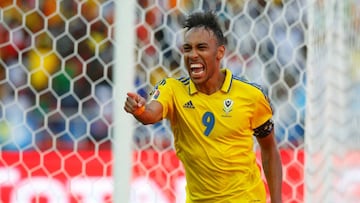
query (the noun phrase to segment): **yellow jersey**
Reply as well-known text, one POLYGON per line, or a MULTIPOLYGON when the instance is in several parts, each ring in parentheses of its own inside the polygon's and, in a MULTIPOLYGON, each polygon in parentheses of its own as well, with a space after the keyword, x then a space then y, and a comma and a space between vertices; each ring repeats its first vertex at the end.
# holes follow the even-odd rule
POLYGON ((266 202, 266 194, 259 167, 256 162, 256 156, 254 150, 254 130, 272 118, 272 111, 269 101, 261 89, 234 76, 229 69, 222 69, 226 74, 225 80, 220 90, 210 95, 198 92, 190 78, 182 78, 178 79, 170 78, 165 79, 157 84, 154 90, 152 99, 161 103, 163 107, 163 118, 169 119, 174 136, 174 144, 177 156, 183 164, 187 183, 186 190, 186 203, 214 202, 239 203, 246 202, 259 203, 266 202))

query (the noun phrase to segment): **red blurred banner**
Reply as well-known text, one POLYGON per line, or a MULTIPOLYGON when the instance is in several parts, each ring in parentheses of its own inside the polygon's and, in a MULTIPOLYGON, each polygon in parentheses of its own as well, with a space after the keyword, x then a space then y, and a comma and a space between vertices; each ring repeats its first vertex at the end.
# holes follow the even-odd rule
MULTIPOLYGON (((3 203, 33 202, 42 203, 62 202, 66 203, 81 202, 87 203, 94 202, 111 202, 111 196, 113 188, 112 179, 112 151, 81 151, 77 152, 65 151, 40 152, 32 151, 22 153, 2 151, 0 157, 0 196, 3 203)), ((131 202, 152 203, 168 203, 183 202, 185 195, 184 187, 185 182, 183 169, 176 156, 174 151, 161 152, 161 153, 151 150, 134 152, 133 157, 134 162, 131 189, 131 202)), ((283 150, 281 152, 284 168, 284 202, 303 202, 303 171, 304 155, 303 151, 283 150)))

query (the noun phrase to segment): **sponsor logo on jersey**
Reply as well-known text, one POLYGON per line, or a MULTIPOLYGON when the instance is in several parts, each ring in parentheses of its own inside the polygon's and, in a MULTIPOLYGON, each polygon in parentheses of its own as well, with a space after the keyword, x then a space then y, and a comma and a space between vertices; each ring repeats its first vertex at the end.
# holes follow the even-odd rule
POLYGON ((182 106, 185 108, 195 109, 195 107, 192 102, 191 100, 187 102, 182 106))

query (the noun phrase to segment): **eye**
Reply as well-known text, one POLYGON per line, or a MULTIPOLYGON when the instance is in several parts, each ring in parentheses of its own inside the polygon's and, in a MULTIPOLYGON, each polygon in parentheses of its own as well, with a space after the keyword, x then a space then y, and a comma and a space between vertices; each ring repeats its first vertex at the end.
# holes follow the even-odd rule
POLYGON ((183 46, 183 51, 185 52, 189 52, 191 49, 191 47, 189 46, 183 46))
POLYGON ((204 50, 208 47, 205 45, 199 45, 198 48, 200 50, 204 50))

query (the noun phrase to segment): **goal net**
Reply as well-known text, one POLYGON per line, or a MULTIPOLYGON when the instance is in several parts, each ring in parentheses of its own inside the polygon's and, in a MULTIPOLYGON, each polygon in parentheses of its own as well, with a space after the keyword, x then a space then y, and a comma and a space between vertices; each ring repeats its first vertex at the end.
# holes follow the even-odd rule
POLYGON ((0 198, 2 203, 51 202, 65 203, 70 202, 111 202, 113 189, 112 176, 112 139, 114 99, 113 95, 114 45, 113 33, 114 25, 114 1, 101 1, 13 0, 0 0, 0 198))
MULTIPOLYGON (((115 195, 118 183, 129 179, 129 203, 184 203, 186 183, 182 166, 175 155, 170 128, 166 121, 144 127, 132 119, 127 127, 123 121, 120 125, 127 129, 118 129, 114 120, 127 121, 130 117, 122 111, 123 101, 119 101, 118 88, 126 88, 130 91, 136 91, 147 98, 155 83, 164 77, 177 77, 186 75, 180 50, 182 24, 187 14, 199 10, 213 10, 218 13, 227 41, 227 49, 223 64, 239 76, 262 85, 271 99, 274 109, 275 131, 282 158, 284 171, 283 194, 284 202, 309 202, 319 194, 326 195, 333 191, 335 179, 345 187, 351 186, 351 194, 360 194, 355 182, 337 179, 342 171, 329 169, 335 158, 341 164, 342 156, 327 156, 338 144, 345 148, 345 143, 353 146, 354 152, 346 152, 346 157, 357 157, 354 137, 359 120, 347 116, 356 111, 345 108, 351 104, 358 111, 359 98, 347 97, 345 93, 356 95, 357 90, 345 78, 350 75, 353 82, 358 82, 358 67, 359 53, 357 5, 341 4, 331 1, 332 5, 323 6, 324 1, 288 0, 218 0, 214 1, 168 0, 140 0, 135 2, 135 11, 127 10, 128 15, 134 15, 135 22, 131 30, 124 27, 116 39, 116 15, 123 21, 127 14, 116 14, 123 1, 107 0, 0 0, 0 199, 4 202, 126 202, 125 197, 115 195), (134 53, 134 63, 118 65, 117 54, 122 47, 124 52, 134 53), (120 143, 126 145, 130 136, 132 166, 117 156, 126 156, 125 148, 118 149, 120 143), (134 50, 120 44, 135 36, 134 50), (341 11, 353 8, 352 12, 343 13, 332 10, 336 5, 343 6, 341 11), (309 140, 304 138, 305 130, 305 114, 311 119, 306 119, 309 140), (125 87, 121 86, 128 78, 133 79, 133 84, 125 87), (339 23, 338 33, 332 33, 334 22, 339 23), (305 150, 308 154, 306 171, 304 165, 305 150), (305 91, 307 84, 312 89, 307 96, 305 91), (326 12, 330 12, 332 18, 326 19, 326 12), (336 78, 327 88, 332 76, 336 78), (131 167, 131 178, 126 170, 131 167), (309 185, 304 186, 304 180, 310 181, 309 185), (305 109, 305 101, 311 104, 305 109), (308 27, 311 34, 307 40, 308 27), (305 178, 304 171, 309 174, 305 178)), ((348 171, 350 175, 360 173, 355 170, 348 171)))
POLYGON ((329 1, 310 1, 308 12, 308 20, 309 28, 308 32, 307 83, 307 105, 305 151, 306 155, 305 174, 305 198, 306 202, 358 202, 360 198, 360 130, 359 126, 360 122, 360 17, 360 1, 352 0, 337 1, 331 0, 329 1))

